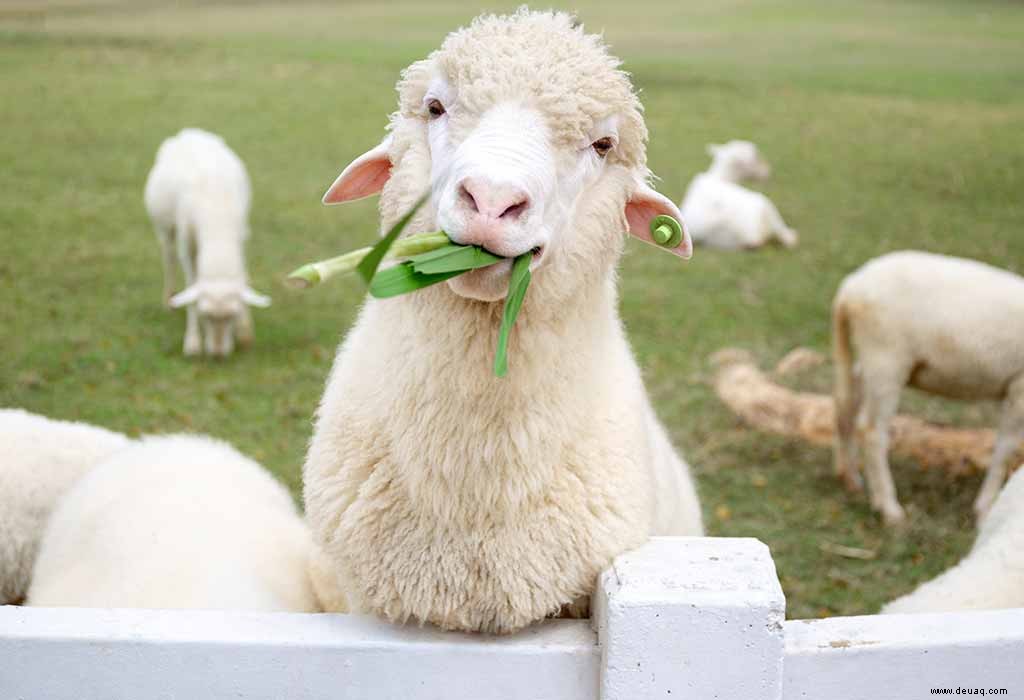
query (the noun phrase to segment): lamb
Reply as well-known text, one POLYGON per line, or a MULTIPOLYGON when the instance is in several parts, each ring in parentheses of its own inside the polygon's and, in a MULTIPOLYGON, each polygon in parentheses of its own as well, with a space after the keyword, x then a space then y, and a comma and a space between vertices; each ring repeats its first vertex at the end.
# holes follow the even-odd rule
POLYGON ((126 436, 83 423, 53 420, 18 409, 0 409, 0 605, 20 603, 28 590, 32 569, 47 520, 59 498, 90 468, 110 454, 131 444, 126 436))
MULTIPOLYGON (((491 365, 511 264, 507 260, 403 297, 368 301, 338 351, 320 406, 303 471, 307 520, 349 608, 400 622, 414 620, 447 629, 507 633, 552 614, 584 615, 598 572, 652 534, 701 535, 702 525, 697 495, 685 462, 678 457, 652 408, 617 312, 616 265, 623 251, 625 231, 649 242, 649 221, 659 213, 680 217, 676 205, 647 185, 646 129, 633 86, 597 36, 587 34, 565 13, 520 11, 506 16, 483 16, 448 36, 439 50, 406 69, 398 85, 399 105, 384 141, 345 168, 323 199, 333 204, 380 193, 382 228, 387 229, 428 190, 433 196, 411 221, 407 233, 443 229, 456 243, 477 244, 508 259, 533 250, 533 279, 512 336, 508 377, 495 378, 491 365)), ((690 256, 687 236, 676 254, 690 256)))
POLYGON ((65 495, 53 514, 43 538, 26 604, 38 606, 175 608, 309 612, 319 610, 309 578, 311 538, 287 491, 256 463, 219 440, 193 435, 147 437, 99 464, 65 495))
POLYGON ((835 471, 851 491, 861 488, 856 462, 858 448, 862 448, 872 507, 881 513, 886 524, 900 524, 906 516, 897 499, 887 459, 889 423, 898 406, 902 386, 909 385, 929 393, 961 400, 993 399, 1002 401, 1002 415, 987 473, 973 508, 979 517, 988 510, 1004 481, 1007 461, 1024 435, 1024 278, 976 261, 913 251, 891 253, 869 262, 842 281, 832 306, 836 417, 835 471))
POLYGON ((916 613, 1024 607, 1024 468, 1019 468, 1009 480, 988 513, 981 521, 978 536, 969 554, 956 565, 936 578, 923 584, 914 591, 891 602, 882 608, 882 613, 916 613))
POLYGON ((145 203, 162 249, 164 274, 164 302, 171 308, 187 307, 187 319, 183 350, 185 355, 194 356, 204 351, 209 355, 226 356, 233 352, 235 337, 243 347, 252 343, 253 323, 248 306, 267 307, 271 298, 255 292, 248 284, 243 247, 249 235, 248 220, 251 197, 251 186, 244 164, 219 136, 197 129, 185 129, 161 144, 145 187, 145 203), (175 295, 175 256, 183 272, 186 288, 175 295))
POLYGON ((787 248, 798 244, 798 233, 787 225, 770 199, 763 194, 746 188, 739 184, 747 179, 764 180, 770 175, 771 169, 754 144, 748 141, 735 140, 722 144, 708 144, 707 151, 712 159, 711 168, 693 178, 681 205, 681 211, 695 242, 722 249, 748 249, 762 246, 776 239, 787 248))

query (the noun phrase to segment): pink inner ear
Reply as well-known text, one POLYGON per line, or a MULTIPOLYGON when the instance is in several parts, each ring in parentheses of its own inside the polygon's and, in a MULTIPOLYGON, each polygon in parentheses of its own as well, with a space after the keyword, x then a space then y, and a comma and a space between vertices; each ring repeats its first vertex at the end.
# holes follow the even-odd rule
POLYGON ((376 194, 380 192, 391 175, 391 163, 387 156, 366 154, 348 166, 331 186, 323 198, 324 204, 334 204, 356 200, 376 194))
POLYGON ((641 185, 626 204, 625 214, 629 227, 630 235, 674 254, 688 260, 692 255, 692 243, 678 208, 668 199, 645 185, 641 185), (683 239, 679 246, 673 249, 663 248, 654 241, 650 232, 650 222, 656 216, 662 214, 668 215, 678 220, 683 227, 683 239))

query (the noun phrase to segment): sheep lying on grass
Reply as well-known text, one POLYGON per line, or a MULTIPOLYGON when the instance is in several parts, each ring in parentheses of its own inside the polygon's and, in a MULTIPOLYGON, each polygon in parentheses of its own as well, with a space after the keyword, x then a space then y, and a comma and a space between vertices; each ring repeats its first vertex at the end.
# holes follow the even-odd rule
POLYGON ((1002 416, 992 457, 974 508, 979 516, 986 512, 1004 482, 1007 461, 1024 435, 1024 279, 1009 272, 974 261, 910 251, 888 254, 866 264, 843 281, 833 303, 833 347, 836 376, 835 394, 836 414, 835 470, 851 490, 860 487, 856 449, 862 447, 872 507, 891 525, 906 518, 897 498, 887 459, 890 421, 897 408, 902 387, 909 385, 933 394, 960 399, 993 399, 1002 401, 1002 416))
POLYGON ((198 436, 176 435, 146 438, 100 463, 67 493, 53 513, 42 542, 27 600, 28 605, 43 606, 231 609, 302 612, 318 610, 308 573, 311 544, 309 534, 287 491, 258 464, 221 442, 198 436))
POLYGON ((1009 479, 988 513, 981 521, 977 538, 969 554, 956 565, 936 578, 923 584, 911 593, 893 601, 882 609, 882 613, 915 613, 1024 607, 1024 466, 1009 479))
POLYGON ((256 292, 248 285, 243 248, 249 234, 248 219, 252 188, 243 163, 219 136, 197 129, 186 129, 162 143, 146 183, 145 203, 162 248, 164 269, 164 302, 174 308, 187 307, 187 322, 183 348, 186 355, 198 355, 205 348, 206 354, 224 356, 232 353, 235 337, 244 346, 252 342, 253 324, 248 306, 266 307, 271 303, 269 298, 256 292), (185 277, 186 289, 173 296, 176 256, 185 277))
POLYGON ((770 175, 770 166, 764 161, 755 145, 748 141, 734 140, 722 145, 709 144, 708 153, 712 158, 712 164, 708 170, 695 176, 688 188, 681 206, 682 214, 695 242, 722 249, 740 249, 760 247, 776 239, 786 247, 794 247, 798 241, 798 233, 786 225, 774 204, 763 194, 746 188, 738 183, 748 180, 763 180, 770 175))
MULTIPOLYGON (((630 82, 596 35, 586 35, 567 14, 520 11, 510 16, 484 16, 448 37, 440 50, 404 71, 389 137, 346 168, 324 197, 331 204, 380 192, 383 227, 388 228, 429 189, 433 200, 415 216, 408 232, 442 229, 457 243, 478 244, 508 259, 533 250, 533 281, 513 333, 508 377, 493 377, 492 360, 511 265, 507 260, 399 298, 367 301, 337 355, 319 412, 304 471, 307 517, 353 608, 398 621, 414 619, 453 629, 508 632, 560 611, 582 615, 599 571, 652 534, 700 535, 701 515, 692 479, 653 412, 617 312, 615 268, 623 249, 625 231, 649 241, 648 223, 656 214, 680 215, 673 203, 646 185, 645 123, 630 82)), ((689 256, 689 239, 678 252, 689 256)))
POLYGON ((57 501, 87 470, 112 453, 131 444, 128 437, 83 423, 53 420, 16 409, 0 409, 0 605, 21 602, 28 589, 32 569, 47 520, 57 501))

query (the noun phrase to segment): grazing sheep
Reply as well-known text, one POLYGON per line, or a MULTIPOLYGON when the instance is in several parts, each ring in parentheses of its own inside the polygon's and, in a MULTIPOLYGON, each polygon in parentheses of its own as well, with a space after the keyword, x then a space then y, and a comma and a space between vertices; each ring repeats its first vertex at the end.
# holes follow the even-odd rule
POLYGON ((308 572, 311 543, 307 529, 286 490, 258 464, 222 442, 201 436, 173 435, 145 438, 98 465, 65 496, 52 515, 41 545, 27 601, 28 605, 43 606, 228 609, 301 612, 318 610, 308 572))
POLYGON ((28 589, 32 569, 47 520, 59 498, 89 469, 108 455, 131 444, 126 436, 82 423, 53 420, 18 409, 0 409, 0 605, 20 602, 28 589))
POLYGON ((798 243, 798 233, 786 225, 774 204, 764 194, 747 189, 738 183, 748 180, 764 180, 770 175, 771 169, 754 144, 748 141, 734 140, 722 145, 708 144, 707 150, 712 159, 711 167, 705 172, 699 174, 691 181, 681 206, 682 214, 695 242, 722 249, 747 249, 763 246, 775 238, 788 248, 798 243))
POLYGON ((869 262, 843 281, 833 303, 833 348, 836 377, 835 393, 836 413, 835 471, 851 490, 861 486, 856 464, 857 448, 862 447, 872 507, 881 512, 887 524, 900 523, 906 516, 897 499, 887 459, 890 420, 897 409, 902 388, 907 384, 932 394, 964 400, 993 399, 1003 401, 1002 415, 992 457, 974 508, 979 516, 986 512, 1004 482, 1007 461, 1024 434, 1024 280, 1015 274, 974 261, 920 252, 907 251, 888 254, 869 262))
POLYGON ((164 302, 172 308, 187 307, 187 322, 184 340, 184 354, 197 356, 204 348, 208 355, 226 356, 233 351, 235 337, 243 345, 251 344, 254 324, 247 306, 267 307, 270 303, 270 298, 256 292, 248 286, 243 247, 249 234, 248 219, 252 188, 243 163, 219 136, 197 129, 185 129, 161 144, 145 187, 145 203, 162 248, 164 272, 164 302), (184 274, 186 289, 174 295, 175 255, 184 274))
MULTIPOLYGON (((585 34, 567 14, 521 10, 509 16, 485 16, 447 37, 441 49, 406 69, 398 86, 400 107, 384 142, 349 165, 324 196, 328 204, 382 192, 382 226, 389 227, 428 189, 433 200, 414 217, 408 232, 443 229, 457 242, 479 244, 508 258, 533 250, 533 279, 513 334, 509 376, 494 378, 491 366, 511 264, 507 260, 403 297, 367 302, 339 350, 320 407, 304 470, 307 517, 353 608, 402 622, 410 618, 452 629, 506 633, 560 611, 582 615, 598 574, 620 552, 640 545, 651 534, 700 535, 701 512, 687 466, 678 456, 653 411, 618 315, 615 268, 624 246, 624 231, 649 241, 648 223, 655 214, 680 215, 674 204, 647 185, 646 129, 632 85, 597 36, 585 34)), ((677 253, 689 257, 688 236, 677 253)))
POLYGON ((1024 607, 1024 468, 1020 468, 1009 480, 987 514, 981 521, 977 538, 969 554, 957 564, 936 578, 919 586, 916 590, 891 602, 882 608, 882 613, 914 613, 1011 608, 1024 607))

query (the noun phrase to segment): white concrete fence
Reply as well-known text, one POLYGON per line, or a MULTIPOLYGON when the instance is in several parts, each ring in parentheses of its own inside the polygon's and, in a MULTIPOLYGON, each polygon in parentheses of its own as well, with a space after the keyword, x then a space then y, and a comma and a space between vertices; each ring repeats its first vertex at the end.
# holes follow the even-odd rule
POLYGON ((196 700, 236 698, 251 700, 359 699, 446 700, 618 700, 675 699, 796 700, 911 699, 931 697, 935 689, 1024 698, 1024 610, 916 616, 874 616, 785 622, 784 599, 768 549, 754 539, 702 538, 657 538, 638 550, 620 556, 601 577, 590 621, 552 620, 511 637, 486 637, 391 625, 363 616, 0 607, 0 700, 196 700))

